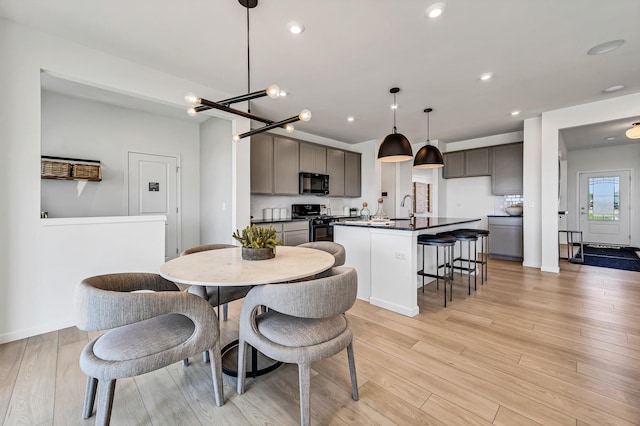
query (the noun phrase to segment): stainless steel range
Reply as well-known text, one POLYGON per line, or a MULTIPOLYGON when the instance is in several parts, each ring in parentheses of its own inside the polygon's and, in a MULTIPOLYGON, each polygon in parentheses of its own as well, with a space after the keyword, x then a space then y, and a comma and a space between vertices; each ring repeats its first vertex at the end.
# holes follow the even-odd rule
POLYGON ((333 241, 333 224, 338 218, 337 216, 321 215, 321 204, 293 204, 291 207, 291 216, 298 219, 303 218, 309 219, 309 241, 333 241))

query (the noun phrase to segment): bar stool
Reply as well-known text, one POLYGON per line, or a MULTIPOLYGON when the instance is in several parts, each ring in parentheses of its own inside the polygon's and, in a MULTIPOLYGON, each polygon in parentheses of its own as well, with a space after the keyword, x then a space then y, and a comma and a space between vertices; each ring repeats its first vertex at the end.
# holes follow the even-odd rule
POLYGON ((444 307, 447 307, 447 282, 449 282, 450 289, 449 300, 452 301, 452 288, 453 276, 451 267, 454 253, 453 250, 456 240, 454 237, 450 236, 424 234, 418 236, 418 244, 423 246, 422 261, 422 269, 417 272, 422 278, 422 291, 424 294, 424 276, 436 278, 436 288, 439 289, 439 280, 444 279, 444 307), (426 246, 432 246, 436 247, 436 269, 435 274, 430 274, 425 271, 425 250, 426 246), (443 248, 443 259, 444 263, 440 265, 439 256, 440 248, 443 248), (444 268, 443 275, 439 272, 441 268, 444 268))
POLYGON ((480 242, 482 254, 482 258, 475 263, 481 265, 481 284, 483 285, 484 281, 488 279, 489 240, 490 231, 486 229, 460 229, 464 231, 469 231, 477 233, 480 239, 480 242))
POLYGON ((452 271, 456 269, 460 270, 461 275, 463 270, 468 272, 468 294, 471 295, 471 273, 474 272, 474 290, 477 290, 477 276, 475 273, 477 269, 477 247, 478 233, 474 230, 464 230, 460 229, 458 230, 444 232, 439 235, 453 236, 460 245, 460 256, 453 259, 451 267, 452 271), (467 245, 467 257, 463 258, 463 246, 466 241, 467 245), (473 259, 472 257, 471 244, 473 242, 473 259), (460 266, 455 265, 456 260, 460 262, 460 266), (463 267, 463 262, 467 262, 467 267, 463 267))

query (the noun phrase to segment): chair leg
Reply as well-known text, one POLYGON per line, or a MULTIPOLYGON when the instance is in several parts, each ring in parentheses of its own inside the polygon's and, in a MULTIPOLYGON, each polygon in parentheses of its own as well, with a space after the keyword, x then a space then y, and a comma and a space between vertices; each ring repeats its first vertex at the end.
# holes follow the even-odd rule
POLYGON ((220 342, 221 341, 217 340, 213 348, 208 351, 209 356, 211 359, 211 363, 210 361, 213 383, 214 395, 217 406, 222 406, 224 403, 224 392, 222 374, 222 366, 221 351, 220 342))
POLYGON ((226 303, 224 304, 223 305, 223 321, 227 321, 228 317, 228 304, 226 303))
POLYGON ((238 345, 237 378, 237 393, 240 394, 244 393, 245 382, 246 374, 246 353, 248 348, 248 344, 244 340, 240 339, 238 345))
POLYGON ((112 413, 113 401, 116 383, 116 379, 112 380, 102 380, 98 382, 98 405, 96 411, 96 426, 109 426, 111 414, 112 413))
POLYGON ((182 362, 184 367, 188 367, 189 365, 189 360, 188 358, 184 358, 182 362))
POLYGON ((299 374, 300 402, 300 422, 302 426, 310 426, 310 364, 298 364, 299 374))
POLYGON ((83 411, 83 419, 87 419, 91 417, 93 412, 94 405, 98 380, 93 377, 88 377, 83 411))
POLYGON ((203 359, 203 362, 206 363, 210 362, 210 358, 209 351, 204 351, 202 355, 203 359))
POLYGON ((354 354, 352 341, 347 347, 347 353, 350 373, 352 388, 352 396, 353 400, 358 401, 359 399, 359 394, 358 390, 356 370, 354 354))

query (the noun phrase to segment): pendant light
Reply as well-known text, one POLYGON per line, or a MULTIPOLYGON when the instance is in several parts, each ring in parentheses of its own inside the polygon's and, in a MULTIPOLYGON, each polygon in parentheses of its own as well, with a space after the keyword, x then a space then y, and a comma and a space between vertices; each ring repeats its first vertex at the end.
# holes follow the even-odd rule
POLYGON ((626 131, 626 136, 630 139, 639 139, 640 137, 640 122, 636 122, 634 123, 633 123, 631 128, 626 131))
POLYGON ((396 94, 401 90, 396 87, 389 90, 394 96, 394 102, 392 106, 394 113, 394 121, 393 132, 387 136, 385 138, 380 145, 377 158, 381 162, 399 162, 412 160, 413 156, 411 145, 407 138, 403 134, 397 133, 396 124, 396 109, 397 111, 396 94))
POLYGON ((431 168, 438 168, 444 166, 443 158, 442 154, 436 146, 430 144, 429 133, 429 114, 434 110, 431 108, 427 108, 423 111, 427 114, 427 138, 426 145, 419 149, 415 157, 413 167, 422 169, 431 168))

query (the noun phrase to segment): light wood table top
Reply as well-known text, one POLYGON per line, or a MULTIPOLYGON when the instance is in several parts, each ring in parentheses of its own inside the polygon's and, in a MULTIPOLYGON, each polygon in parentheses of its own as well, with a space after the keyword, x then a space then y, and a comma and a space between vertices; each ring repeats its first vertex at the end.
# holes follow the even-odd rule
POLYGON ((313 275, 331 268, 335 260, 334 256, 329 253, 316 249, 286 246, 277 246, 275 258, 266 260, 252 261, 241 259, 241 247, 204 251, 172 259, 160 267, 160 275, 169 280, 177 283, 191 285, 204 285, 227 286, 256 285, 288 281, 313 275))

